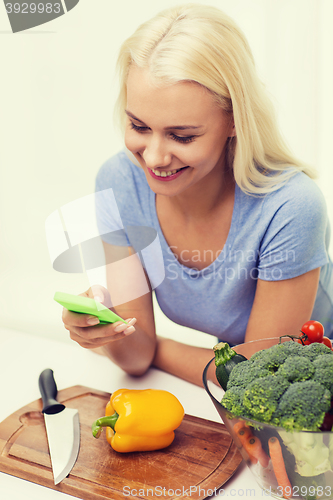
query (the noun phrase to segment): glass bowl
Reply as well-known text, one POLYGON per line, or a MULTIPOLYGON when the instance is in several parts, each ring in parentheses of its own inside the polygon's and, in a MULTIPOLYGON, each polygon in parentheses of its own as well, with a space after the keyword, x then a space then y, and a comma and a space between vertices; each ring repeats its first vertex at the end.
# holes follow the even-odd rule
MULTIPOLYGON (((263 496, 271 496, 279 498, 285 498, 312 500, 318 499, 325 500, 333 499, 333 432, 312 432, 308 431, 294 432, 288 432, 281 428, 247 418, 238 417, 229 412, 221 403, 224 393, 223 389, 207 379, 208 368, 214 363, 214 357, 204 369, 203 376, 204 387, 247 465, 259 485, 263 490, 263 496), (289 480, 289 485, 283 489, 282 485, 288 484, 280 479, 278 483, 269 454, 268 442, 271 437, 273 442, 279 441, 283 457, 282 464, 289 480), (251 438, 254 448, 247 446, 251 438)), ((236 352, 243 355, 248 359, 257 351, 271 347, 279 342, 279 337, 249 342, 233 347, 236 352)), ((276 473, 283 474, 283 468, 276 473)), ((290 339, 283 339, 283 341, 293 341, 290 339)))

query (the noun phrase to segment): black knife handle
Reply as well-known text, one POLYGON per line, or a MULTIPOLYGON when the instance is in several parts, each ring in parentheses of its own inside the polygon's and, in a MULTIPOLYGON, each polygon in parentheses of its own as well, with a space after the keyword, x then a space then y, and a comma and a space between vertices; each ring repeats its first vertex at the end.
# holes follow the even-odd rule
POLYGON ((43 408, 42 412, 48 414, 55 414, 60 412, 65 409, 65 406, 56 400, 57 394, 57 388, 55 380, 53 375, 53 371, 48 368, 41 373, 39 377, 39 388, 42 398, 43 404, 43 408))

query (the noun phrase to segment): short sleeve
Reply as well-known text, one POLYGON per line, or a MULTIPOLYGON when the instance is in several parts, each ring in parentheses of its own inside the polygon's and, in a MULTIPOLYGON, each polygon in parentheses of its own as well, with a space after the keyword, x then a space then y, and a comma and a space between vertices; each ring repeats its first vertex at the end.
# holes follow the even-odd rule
POLYGON ((328 263, 328 257, 325 243, 328 224, 326 204, 322 194, 316 184, 304 174, 297 174, 285 187, 276 192, 266 196, 263 206, 263 216, 269 216, 270 220, 261 241, 259 255, 258 278, 267 281, 275 281, 288 279, 296 277, 328 263))
POLYGON ((119 164, 120 160, 119 157, 114 157, 104 163, 97 174, 95 186, 95 201, 96 219, 99 233, 103 241, 110 244, 118 246, 131 246, 125 230, 126 222, 122 208, 126 194, 126 190, 124 190, 124 181, 119 164))

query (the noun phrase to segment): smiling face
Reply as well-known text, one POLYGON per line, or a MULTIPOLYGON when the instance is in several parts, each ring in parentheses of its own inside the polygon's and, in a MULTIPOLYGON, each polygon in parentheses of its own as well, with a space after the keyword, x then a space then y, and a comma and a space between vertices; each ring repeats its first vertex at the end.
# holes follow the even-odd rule
POLYGON ((179 194, 199 182, 221 182, 224 167, 225 147, 228 137, 233 136, 234 132, 232 116, 219 108, 208 90, 193 82, 182 82, 159 88, 153 85, 148 70, 134 67, 130 68, 127 84, 127 120, 125 136, 126 147, 134 154, 144 171, 151 189, 156 193, 172 196, 179 194))

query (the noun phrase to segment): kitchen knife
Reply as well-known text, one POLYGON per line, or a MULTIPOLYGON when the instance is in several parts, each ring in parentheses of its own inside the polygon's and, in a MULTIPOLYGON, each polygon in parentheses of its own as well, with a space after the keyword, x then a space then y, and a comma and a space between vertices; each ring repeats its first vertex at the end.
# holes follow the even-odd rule
POLYGON ((55 485, 62 481, 71 471, 77 459, 80 445, 80 426, 78 410, 67 408, 56 400, 57 394, 57 387, 54 378, 52 369, 46 369, 40 374, 39 381, 39 387, 43 403, 43 410, 46 429, 55 485))

